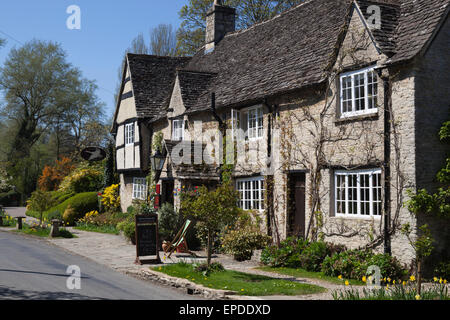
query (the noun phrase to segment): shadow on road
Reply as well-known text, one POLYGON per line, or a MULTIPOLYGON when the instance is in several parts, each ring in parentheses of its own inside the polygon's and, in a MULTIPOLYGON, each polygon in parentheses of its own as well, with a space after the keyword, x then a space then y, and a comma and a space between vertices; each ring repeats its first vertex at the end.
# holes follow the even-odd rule
POLYGON ((74 293, 58 292, 35 291, 27 290, 19 290, 12 288, 0 286, 0 300, 106 300, 106 299, 95 297, 91 297, 74 293))
MULTIPOLYGON (((58 274, 41 272, 29 271, 16 270, 4 269, 0 269, 0 272, 8 272, 21 273, 34 274, 45 275, 63 277, 68 277, 68 274, 58 274)), ((79 278, 84 279, 91 279, 88 277, 82 276, 79 278)))

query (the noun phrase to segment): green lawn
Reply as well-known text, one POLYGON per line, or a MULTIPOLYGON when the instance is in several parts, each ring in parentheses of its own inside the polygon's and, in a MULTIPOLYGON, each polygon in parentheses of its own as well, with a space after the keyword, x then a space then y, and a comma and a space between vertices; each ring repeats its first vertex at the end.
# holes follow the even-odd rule
MULTIPOLYGON (((21 230, 14 230, 14 232, 16 232, 35 236, 44 237, 49 237, 50 233, 50 228, 41 228, 37 226, 31 226, 27 224, 23 224, 23 229, 21 230)), ((71 233, 67 230, 63 228, 60 228, 60 234, 59 238, 76 238, 76 236, 71 233)))
POLYGON ((214 289, 234 291, 239 295, 254 296, 281 295, 302 295, 326 292, 326 289, 318 286, 300 283, 284 280, 280 280, 269 277, 227 270, 210 273, 207 277, 200 272, 196 272, 193 265, 184 263, 179 263, 160 267, 152 268, 152 270, 158 271, 174 277, 183 278, 195 283, 214 289))
MULTIPOLYGON (((258 267, 257 269, 268 272, 278 273, 280 274, 287 275, 299 278, 307 278, 323 280, 335 284, 343 284, 343 280, 339 279, 335 277, 326 276, 323 272, 310 272, 303 269, 297 268, 289 268, 281 267, 277 268, 265 266, 263 267, 258 267)), ((361 281, 349 279, 351 280, 348 280, 351 285, 365 285, 365 283, 361 281)))
POLYGON ((87 225, 80 225, 73 228, 75 229, 84 231, 93 232, 102 233, 119 235, 120 233, 118 229, 115 226, 111 225, 98 226, 89 224, 87 225))

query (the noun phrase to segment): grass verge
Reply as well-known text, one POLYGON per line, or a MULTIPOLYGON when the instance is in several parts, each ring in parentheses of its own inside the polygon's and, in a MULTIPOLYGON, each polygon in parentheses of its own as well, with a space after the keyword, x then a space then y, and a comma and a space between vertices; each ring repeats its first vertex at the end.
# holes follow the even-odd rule
MULTIPOLYGON (((310 272, 303 269, 297 268, 289 268, 281 267, 277 268, 265 266, 263 267, 258 267, 257 269, 268 272, 276 273, 290 276, 298 278, 303 278, 316 279, 325 281, 329 282, 333 284, 343 284, 343 280, 339 279, 340 278, 327 276, 322 272, 310 272)), ((348 284, 359 286, 365 285, 365 283, 361 281, 357 280, 350 279, 348 284)))
MULTIPOLYGON (((23 224, 23 229, 21 230, 14 230, 14 232, 30 235, 41 237, 49 237, 50 233, 50 228, 44 228, 37 226, 31 226, 27 224, 23 224)), ((56 238, 76 238, 76 236, 74 235, 69 231, 64 228, 60 228, 60 236, 56 238)))
POLYGON ((321 293, 326 291, 326 289, 318 286, 277 279, 269 277, 233 271, 229 270, 213 272, 208 275, 195 271, 195 265, 183 263, 179 263, 150 269, 161 272, 174 277, 183 278, 195 283, 209 288, 222 290, 235 291, 238 295, 255 296, 282 295, 301 295, 321 293))
POLYGON ((119 235, 120 233, 118 229, 115 226, 111 225, 106 225, 100 226, 89 224, 84 224, 74 227, 74 229, 79 230, 90 232, 104 233, 108 234, 112 234, 119 235))

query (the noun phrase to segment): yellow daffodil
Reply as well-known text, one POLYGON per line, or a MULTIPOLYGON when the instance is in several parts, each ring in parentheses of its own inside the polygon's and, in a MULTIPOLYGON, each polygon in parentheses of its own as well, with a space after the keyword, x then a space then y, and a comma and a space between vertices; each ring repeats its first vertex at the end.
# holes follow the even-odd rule
POLYGON ((437 282, 439 280, 437 279, 439 278, 435 277, 433 278, 434 282, 437 282))
POLYGON ((346 287, 347 286, 349 285, 349 281, 347 279, 345 282, 346 287))
POLYGON ((394 279, 393 282, 394 286, 396 283, 396 281, 394 279))
POLYGON ((363 282, 366 282, 367 281, 366 276, 363 276, 362 279, 363 282))
POLYGON ((441 278, 440 277, 439 283, 442 284, 443 283, 443 279, 441 278))
POLYGON ((420 300, 421 299, 420 295, 416 295, 415 298, 416 300, 420 300))
POLYGON ((406 281, 403 281, 402 284, 404 287, 406 285, 406 281))
POLYGON ((445 284, 447 284, 447 280, 445 278, 443 282, 445 284))
POLYGON ((392 282, 391 281, 391 279, 389 278, 387 278, 388 283, 392 282))
POLYGON ((410 281, 414 282, 416 279, 414 275, 411 275, 410 277, 410 281))
POLYGON ((342 275, 340 275, 339 274, 338 279, 342 280, 342 275))

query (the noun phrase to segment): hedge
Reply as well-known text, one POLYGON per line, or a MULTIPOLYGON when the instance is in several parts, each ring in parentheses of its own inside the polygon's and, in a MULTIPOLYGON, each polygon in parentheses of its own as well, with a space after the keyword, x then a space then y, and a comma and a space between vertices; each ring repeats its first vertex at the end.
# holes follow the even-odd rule
MULTIPOLYGON (((77 217, 82 218, 86 213, 94 210, 98 210, 98 197, 97 192, 87 192, 85 193, 80 193, 49 209, 43 214, 43 218, 47 218, 49 213, 55 212, 55 211, 59 212, 62 216, 69 205, 73 208, 76 212, 77 217)), ((26 213, 27 216, 31 216, 36 218, 40 218, 39 213, 29 210, 26 213)))

